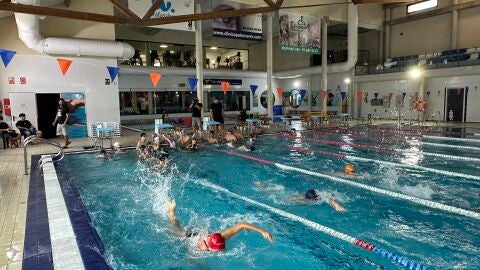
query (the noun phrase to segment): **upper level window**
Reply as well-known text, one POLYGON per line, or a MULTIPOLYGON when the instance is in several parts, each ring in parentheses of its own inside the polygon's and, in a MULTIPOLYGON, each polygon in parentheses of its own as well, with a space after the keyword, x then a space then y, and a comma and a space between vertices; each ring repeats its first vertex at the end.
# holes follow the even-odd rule
POLYGON ((420 11, 427 9, 433 8, 438 6, 438 0, 426 0, 428 1, 424 1, 408 5, 407 6, 407 14, 420 11))

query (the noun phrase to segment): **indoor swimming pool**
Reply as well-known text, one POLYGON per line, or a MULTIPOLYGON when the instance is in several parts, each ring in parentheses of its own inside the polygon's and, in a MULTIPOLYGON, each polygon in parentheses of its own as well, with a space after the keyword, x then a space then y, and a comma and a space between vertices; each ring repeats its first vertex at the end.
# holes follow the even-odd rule
POLYGON ((441 137, 447 134, 410 131, 399 134, 385 128, 324 129, 319 131, 301 131, 291 135, 276 134, 260 136, 254 152, 244 152, 222 146, 206 146, 198 152, 170 151, 170 165, 163 171, 153 171, 148 163, 136 159, 135 152, 131 150, 107 160, 98 159, 91 153, 67 155, 56 167, 62 169, 78 190, 78 193, 105 248, 106 261, 115 269, 477 269, 480 262, 480 217, 479 168, 480 137, 472 135, 463 138, 472 140, 455 140, 441 137), (196 238, 181 238, 175 235, 168 220, 166 202, 170 197, 176 201, 178 219, 186 227, 204 234, 220 231, 241 221, 250 222, 268 230, 275 238, 272 244, 254 232, 242 232, 230 240, 225 251, 210 253, 195 250, 196 238), (322 199, 314 203, 299 200, 308 189, 315 189, 322 199), (325 198, 333 198, 347 210, 339 213, 326 202, 325 198), (355 177, 341 173, 347 163, 354 164, 357 172, 355 177), (377 248, 361 247, 348 240, 362 239, 377 248))

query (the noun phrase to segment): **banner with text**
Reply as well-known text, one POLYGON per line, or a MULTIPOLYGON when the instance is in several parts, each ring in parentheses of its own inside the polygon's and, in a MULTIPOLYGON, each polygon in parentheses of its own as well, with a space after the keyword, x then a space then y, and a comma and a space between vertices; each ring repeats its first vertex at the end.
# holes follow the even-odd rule
MULTIPOLYGON (((159 7, 153 14, 150 18, 161 18, 174 16, 179 15, 185 15, 194 14, 194 0, 166 0, 161 3, 159 7)), ((141 18, 145 15, 150 8, 156 0, 128 0, 128 8, 136 14, 141 18)), ((169 29, 174 30, 191 31, 195 30, 193 21, 186 22, 153 26, 152 27, 169 29)))
MULTIPOLYGON (((213 32, 213 36, 216 37, 247 40, 258 41, 262 40, 262 14, 255 14, 253 15, 249 15, 238 17, 231 17, 212 19, 213 32)), ((244 4, 220 0, 212 0, 212 11, 240 10, 241 9, 250 8, 253 6, 244 4)))
POLYGON ((282 51, 299 52, 313 54, 319 54, 321 45, 320 39, 321 31, 321 21, 319 17, 309 16, 297 13, 288 12, 281 10, 279 12, 279 37, 280 47, 282 51))

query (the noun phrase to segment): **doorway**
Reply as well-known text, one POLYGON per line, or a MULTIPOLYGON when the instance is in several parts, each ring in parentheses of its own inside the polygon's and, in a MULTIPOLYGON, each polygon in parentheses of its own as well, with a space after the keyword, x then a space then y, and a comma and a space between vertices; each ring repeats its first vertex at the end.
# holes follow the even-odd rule
POLYGON ((453 121, 464 122, 466 119, 466 105, 465 107, 466 101, 466 88, 447 88, 445 95, 446 100, 445 103, 445 121, 453 121))
POLYGON ((56 137, 56 128, 52 124, 55 118, 57 111, 58 101, 60 97, 60 94, 54 94, 48 93, 50 94, 36 94, 37 109, 38 115, 38 129, 43 131, 43 137, 47 139, 56 137))

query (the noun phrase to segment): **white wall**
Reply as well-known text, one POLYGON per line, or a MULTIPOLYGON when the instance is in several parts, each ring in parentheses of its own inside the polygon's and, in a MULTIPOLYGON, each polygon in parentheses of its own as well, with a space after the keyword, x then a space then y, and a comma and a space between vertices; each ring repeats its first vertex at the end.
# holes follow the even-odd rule
POLYGON ((119 122, 120 118, 119 106, 118 87, 116 83, 112 85, 105 85, 105 78, 110 78, 106 66, 116 66, 116 60, 102 60, 70 58, 73 62, 65 76, 62 75, 55 57, 36 55, 32 55, 16 54, 6 69, 2 64, 0 68, 0 99, 7 98, 10 92, 25 92, 48 93, 75 92, 84 92, 86 96, 86 113, 88 122, 107 121, 115 121, 119 122), (27 85, 19 85, 19 76, 27 77, 27 85), (8 77, 15 77, 16 81, 15 85, 8 85, 8 77))
MULTIPOLYGON (((444 93, 445 88, 469 88, 467 104, 467 113, 466 122, 480 122, 480 106, 477 105, 480 101, 480 89, 475 90, 480 84, 480 72, 479 75, 457 76, 458 75, 435 77, 429 77, 425 79, 424 100, 428 103, 427 116, 431 117, 433 113, 440 111, 442 120, 444 117, 444 93), (427 97, 427 91, 430 91, 430 97, 427 97), (440 90, 440 95, 437 94, 440 90)), ((358 91, 369 92, 369 98, 368 103, 361 102, 361 113, 373 113, 377 115, 381 118, 391 118, 391 112, 394 108, 393 104, 388 108, 374 106, 370 106, 370 101, 373 97, 373 92, 379 92, 379 99, 391 93, 398 96, 403 92, 407 93, 405 100, 405 106, 407 106, 408 97, 414 95, 419 89, 419 80, 407 79, 405 74, 401 73, 405 77, 394 80, 382 80, 383 75, 378 75, 377 80, 368 82, 362 82, 358 83, 358 91)))

